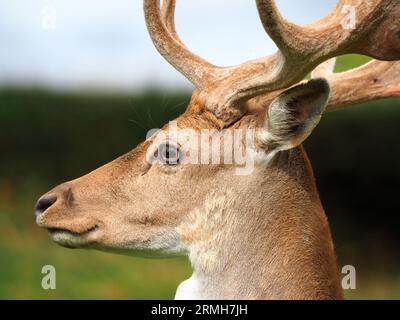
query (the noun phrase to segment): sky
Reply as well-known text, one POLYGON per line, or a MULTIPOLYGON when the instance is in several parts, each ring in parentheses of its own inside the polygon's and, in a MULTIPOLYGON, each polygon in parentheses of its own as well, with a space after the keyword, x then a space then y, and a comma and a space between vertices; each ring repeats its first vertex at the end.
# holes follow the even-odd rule
MULTIPOLYGON (((173 88, 190 88, 191 84, 165 61, 158 53, 152 44, 146 29, 143 14, 143 0, 0 0, 0 85, 30 85, 64 89, 82 90, 96 88, 127 91, 154 86, 173 88)), ((215 64, 223 66, 235 65, 251 59, 271 54, 276 50, 274 43, 267 36, 258 17, 255 0, 177 0, 176 20, 177 29, 184 42, 191 50, 215 64)), ((335 4, 336 0, 276 0, 283 15, 290 20, 299 23, 307 23, 325 15, 335 4)))

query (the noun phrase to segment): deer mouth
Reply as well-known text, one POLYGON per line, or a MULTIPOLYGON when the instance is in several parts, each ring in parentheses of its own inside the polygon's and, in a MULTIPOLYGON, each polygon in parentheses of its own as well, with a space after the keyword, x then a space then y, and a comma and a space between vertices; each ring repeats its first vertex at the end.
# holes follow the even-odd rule
POLYGON ((68 229, 60 228, 47 228, 48 232, 53 241, 60 245, 64 247, 73 249, 74 248, 79 248, 86 247, 95 242, 95 235, 99 229, 99 225, 95 225, 91 227, 84 231, 80 232, 73 231, 68 229))

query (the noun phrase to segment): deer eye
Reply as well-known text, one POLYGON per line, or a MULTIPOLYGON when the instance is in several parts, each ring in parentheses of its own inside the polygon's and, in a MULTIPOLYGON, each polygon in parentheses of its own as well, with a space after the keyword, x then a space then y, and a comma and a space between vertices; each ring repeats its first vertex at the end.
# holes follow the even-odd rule
POLYGON ((154 157, 158 160, 163 164, 170 165, 172 166, 177 165, 181 163, 183 159, 183 154, 179 148, 179 147, 169 143, 164 143, 166 144, 161 144, 155 152, 154 157))

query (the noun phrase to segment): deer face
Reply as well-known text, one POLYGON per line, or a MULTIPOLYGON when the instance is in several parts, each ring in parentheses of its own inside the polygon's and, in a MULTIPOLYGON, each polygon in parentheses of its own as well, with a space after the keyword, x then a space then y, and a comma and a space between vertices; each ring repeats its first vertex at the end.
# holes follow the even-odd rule
MULTIPOLYGON (((83 177, 63 184, 52 190, 40 199, 36 208, 37 216, 37 223, 48 230, 52 239, 60 245, 72 248, 80 247, 119 251, 126 253, 154 256, 168 254, 179 254, 184 251, 175 230, 194 205, 199 205, 207 192, 211 171, 219 171, 215 168, 206 170, 202 166, 181 164, 182 159, 177 159, 176 154, 184 152, 177 140, 159 138, 170 128, 166 127, 129 153, 83 177)), ((177 119, 177 123, 182 126, 186 119, 177 119)))
POLYGON ((227 128, 221 129, 217 118, 206 110, 196 93, 187 112, 179 118, 154 134, 131 152, 83 177, 60 185, 41 198, 36 207, 37 223, 48 230, 52 239, 63 246, 74 248, 80 247, 125 252, 143 255, 183 254, 186 250, 178 229, 194 209, 204 207, 207 197, 216 190, 231 190, 233 186, 241 185, 258 170, 268 170, 268 164, 278 152, 296 147, 308 136, 319 121, 329 95, 329 87, 325 81, 317 80, 291 89, 279 96, 271 105, 267 113, 243 117, 235 124, 227 128))
POLYGON ((167 251, 176 254, 180 249, 173 229, 182 217, 187 209, 182 206, 178 208, 174 205, 175 201, 187 202, 188 192, 184 190, 189 187, 189 168, 166 164, 151 164, 147 162, 146 157, 147 150, 152 143, 146 141, 130 153, 83 177, 63 184, 52 190, 39 201, 37 208, 37 221, 40 226, 47 228, 52 239, 63 246, 74 248, 78 247, 137 251, 141 250, 144 255, 148 251, 167 251))

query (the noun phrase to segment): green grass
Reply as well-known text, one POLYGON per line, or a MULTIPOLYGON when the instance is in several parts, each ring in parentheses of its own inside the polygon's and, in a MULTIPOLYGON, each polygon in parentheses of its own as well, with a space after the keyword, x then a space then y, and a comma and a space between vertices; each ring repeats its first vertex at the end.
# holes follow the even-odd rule
POLYGON ((114 256, 103 253, 79 251, 67 251, 67 249, 59 248, 38 236, 34 239, 18 239, 19 244, 0 244, 0 264, 2 264, 0 282, 0 298, 15 299, 173 299, 177 285, 189 274, 188 264, 183 260, 164 260, 148 261, 128 257, 114 256), (52 265, 56 268, 57 290, 42 290, 41 285, 42 274, 41 270, 44 265, 52 265))
POLYGON ((366 63, 372 59, 366 56, 354 54, 350 54, 350 55, 341 56, 337 58, 337 64, 336 62, 335 72, 342 72, 362 65, 366 63))

